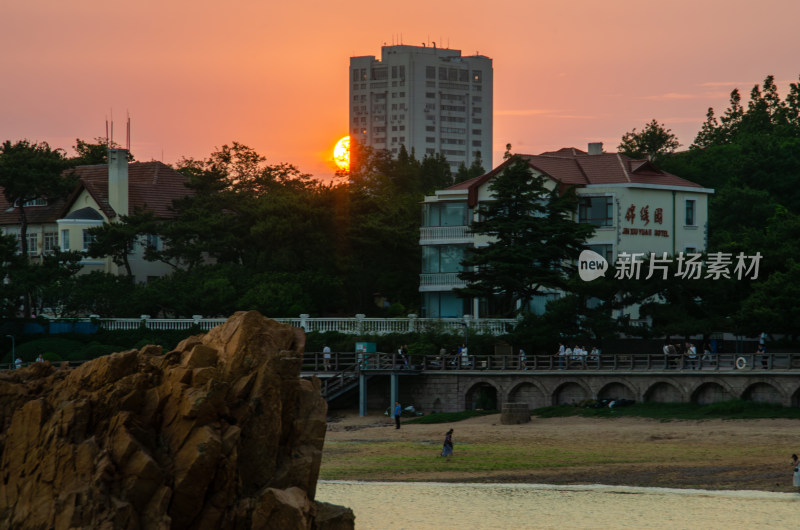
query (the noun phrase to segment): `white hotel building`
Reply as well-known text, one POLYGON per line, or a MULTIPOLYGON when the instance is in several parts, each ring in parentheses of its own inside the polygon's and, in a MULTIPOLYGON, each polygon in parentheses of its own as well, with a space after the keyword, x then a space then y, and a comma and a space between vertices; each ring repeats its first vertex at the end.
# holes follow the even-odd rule
MULTIPOLYGON (((538 155, 522 155, 533 173, 543 175, 552 187, 575 187, 580 202, 575 221, 594 224, 596 229, 587 246, 605 257, 611 265, 621 252, 677 256, 680 252, 704 252, 707 245, 708 197, 712 190, 660 170, 647 160, 636 160, 617 153, 602 153, 602 143, 589 144, 589 153, 573 148, 567 148, 538 155)), ((422 267, 419 290, 422 296, 422 312, 425 317, 459 317, 468 314, 476 318, 489 316, 483 301, 457 298, 454 288, 466 286, 458 277, 466 249, 486 244, 486 238, 469 233, 475 210, 479 203, 492 200, 489 186, 493 177, 505 169, 507 161, 487 174, 436 192, 424 199, 420 243, 422 250, 422 267)), ((536 298, 531 309, 538 313, 543 312, 547 300, 559 294, 551 293, 536 298)))
POLYGON ((400 45, 382 47, 380 61, 373 56, 350 57, 349 135, 360 144, 387 151, 396 156, 403 145, 420 160, 427 154, 441 153, 448 159, 454 172, 462 162, 468 167, 475 158, 476 153, 480 153, 484 167, 492 167, 493 95, 493 80, 492 59, 481 55, 462 56, 460 50, 433 47, 400 45))

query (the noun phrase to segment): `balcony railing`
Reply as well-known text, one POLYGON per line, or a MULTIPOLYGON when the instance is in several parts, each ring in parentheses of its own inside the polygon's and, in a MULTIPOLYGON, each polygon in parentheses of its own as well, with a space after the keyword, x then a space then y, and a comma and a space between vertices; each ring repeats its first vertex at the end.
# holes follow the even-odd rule
POLYGON ((429 227, 420 227, 420 244, 430 244, 447 242, 454 243, 472 243, 473 237, 469 230, 469 226, 433 226, 429 227))
POLYGON ((459 279, 459 273, 424 273, 420 275, 420 291, 447 290, 451 290, 454 288, 461 288, 466 286, 466 281, 459 279))

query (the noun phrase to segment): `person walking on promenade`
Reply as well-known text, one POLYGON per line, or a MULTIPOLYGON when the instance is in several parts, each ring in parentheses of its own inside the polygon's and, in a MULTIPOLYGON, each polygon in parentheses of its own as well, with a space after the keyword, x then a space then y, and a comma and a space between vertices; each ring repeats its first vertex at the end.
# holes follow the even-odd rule
POLYGON ((564 369, 564 365, 565 363, 564 361, 566 353, 565 348, 563 342, 559 342, 559 346, 558 351, 555 355, 558 357, 558 368, 559 370, 564 369))
POLYGON ((527 358, 525 350, 522 348, 520 348, 519 353, 519 368, 522 370, 527 370, 526 361, 527 363, 527 358))
POLYGON ((394 416, 396 425, 396 429, 400 429, 400 421, 402 410, 402 408, 399 401, 395 402, 394 416))
POLYGON ((322 350, 323 354, 323 360, 324 368, 325 372, 330 370, 331 355, 331 350, 329 346, 325 345, 322 350))
POLYGON ((453 442, 452 438, 453 430, 452 428, 446 433, 444 441, 441 456, 448 458, 453 454, 453 442))
POLYGON ((794 487, 800 488, 800 460, 798 460, 797 454, 792 454, 793 483, 794 487))

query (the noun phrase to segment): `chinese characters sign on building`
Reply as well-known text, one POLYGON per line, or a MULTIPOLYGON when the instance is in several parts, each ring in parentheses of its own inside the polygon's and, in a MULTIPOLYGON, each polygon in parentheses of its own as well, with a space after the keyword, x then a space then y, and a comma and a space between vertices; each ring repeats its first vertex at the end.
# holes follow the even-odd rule
MULTIPOLYGON (((639 208, 637 213, 637 208, 635 204, 631 204, 626 210, 625 219, 631 224, 635 224, 638 215, 638 220, 643 223, 645 227, 650 224, 650 204, 646 205, 639 208)), ((668 230, 648 228, 637 228, 623 227, 622 234, 631 235, 653 236, 660 237, 669 237, 668 230)), ((653 223, 663 225, 663 208, 656 208, 653 212, 653 223)))

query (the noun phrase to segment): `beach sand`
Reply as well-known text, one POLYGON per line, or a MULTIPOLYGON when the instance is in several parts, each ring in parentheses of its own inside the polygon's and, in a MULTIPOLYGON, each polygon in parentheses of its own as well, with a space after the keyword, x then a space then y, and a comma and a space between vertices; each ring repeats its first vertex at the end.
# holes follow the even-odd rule
POLYGON ((663 421, 626 417, 606 419, 573 417, 544 419, 533 417, 530 423, 519 425, 501 425, 499 414, 434 425, 406 424, 396 431, 392 419, 382 415, 359 416, 354 413, 332 412, 329 416, 321 478, 326 478, 326 466, 359 461, 359 454, 375 457, 384 446, 390 452, 404 451, 396 443, 430 444, 432 456, 437 451, 447 429, 454 428, 455 451, 452 469, 432 464, 429 470, 414 468, 398 475, 397 466, 364 466, 363 476, 348 477, 363 480, 386 480, 561 484, 599 484, 662 487, 751 490, 792 492, 790 459, 791 453, 800 453, 800 420, 778 419, 744 420, 688 420, 663 421), (474 454, 478 447, 501 446, 507 452, 539 459, 535 466, 522 465, 517 469, 471 471, 457 466, 459 455, 474 454))

